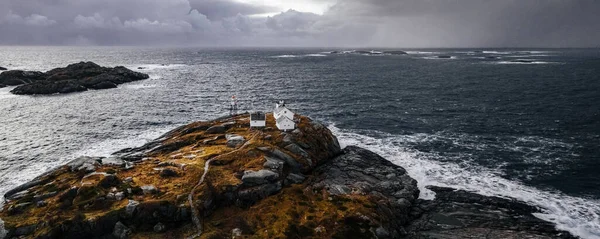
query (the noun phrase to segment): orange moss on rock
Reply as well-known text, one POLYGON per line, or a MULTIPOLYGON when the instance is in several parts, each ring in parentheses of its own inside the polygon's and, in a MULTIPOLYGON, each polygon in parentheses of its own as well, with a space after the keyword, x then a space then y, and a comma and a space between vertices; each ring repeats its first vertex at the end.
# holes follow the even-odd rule
MULTIPOLYGON (((41 182, 18 192, 19 196, 10 195, 0 215, 10 236, 30 238, 41 237, 74 237, 87 234, 85 227, 96 227, 92 233, 111 233, 117 220, 134 228, 130 236, 134 238, 152 237, 152 223, 165 222, 169 233, 157 235, 176 238, 182 235, 190 235, 190 210, 187 195, 203 174, 205 164, 209 159, 213 160, 205 183, 194 197, 195 202, 208 217, 204 222, 211 228, 213 218, 217 218, 228 210, 249 210, 246 205, 239 204, 242 192, 250 198, 241 201, 267 205, 282 200, 293 206, 293 194, 282 198, 270 197, 260 202, 264 196, 261 187, 245 185, 242 179, 244 172, 264 170, 265 157, 273 156, 271 150, 279 150, 302 165, 303 172, 308 172, 320 161, 326 160, 339 152, 337 141, 325 127, 310 123, 311 119, 301 116, 297 117, 299 130, 295 133, 283 133, 276 129, 272 114, 267 115, 267 127, 262 129, 249 129, 249 114, 244 114, 207 122, 197 122, 177 128, 155 141, 136 149, 129 149, 116 156, 128 160, 136 160, 115 165, 99 163, 105 159, 92 159, 76 168, 65 166, 56 169, 36 179, 41 182), (246 138, 243 146, 232 147, 227 145, 226 134, 234 134, 246 138), (284 147, 292 143, 304 144, 308 157, 291 152, 284 147), (133 215, 128 215, 128 205, 132 200, 140 203, 133 215), (168 218, 156 218, 156 213, 168 214, 168 218), (285 142, 284 138, 294 136, 294 142, 285 142), (155 202, 161 202, 162 206, 148 207, 155 202), (177 210, 177 214, 172 212, 162 212, 166 210, 177 210), (149 217, 146 222, 139 214, 149 217), (221 129, 208 130, 215 126, 221 129), (210 212, 216 212, 214 216, 210 217, 210 212)), ((281 170, 276 182, 270 182, 278 185, 279 189, 271 187, 268 194, 278 191, 284 186, 287 174, 293 170, 287 167, 281 170)), ((207 230, 203 237, 221 235, 222 230, 207 230)), ((263 228, 259 225, 248 225, 252 228, 263 228)), ((258 211, 264 211, 268 208, 259 206, 258 211)), ((231 224, 223 218, 224 224, 231 224)), ((253 216, 247 212, 246 217, 253 216)))

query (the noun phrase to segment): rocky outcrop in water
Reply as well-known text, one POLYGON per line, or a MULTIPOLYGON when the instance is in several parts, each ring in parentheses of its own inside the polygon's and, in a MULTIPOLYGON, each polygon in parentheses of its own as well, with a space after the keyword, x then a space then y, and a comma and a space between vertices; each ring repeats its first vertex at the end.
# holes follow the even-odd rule
POLYGON ((417 238, 429 238, 450 239, 473 238, 512 238, 516 239, 525 238, 548 239, 552 238, 575 239, 572 235, 566 232, 557 230, 553 224, 535 217, 531 214, 540 212, 539 209, 514 200, 494 197, 489 197, 450 188, 428 186, 428 188, 436 193, 436 198, 432 200, 419 200, 410 214, 416 216, 406 228, 408 237, 417 238))
POLYGON ((106 67, 102 67, 92 62, 81 62, 62 68, 57 68, 47 72, 29 71, 13 70, 0 73, 0 85, 18 86, 10 92, 17 94, 25 95, 38 94, 49 94, 78 92, 85 91, 89 89, 104 89, 115 88, 120 84, 150 78, 147 74, 132 71, 124 67, 120 66, 112 68, 106 67))
POLYGON ((0 65, 0 71, 6 71, 7 69, 8 68, 2 67, 0 65))
POLYGON ((298 128, 291 132, 281 132, 275 129, 275 121, 271 114, 267 114, 267 128, 250 130, 248 113, 206 122, 198 122, 180 127, 141 147, 122 150, 107 158, 84 157, 74 160, 6 193, 7 201, 0 214, 8 233, 7 238, 181 238, 195 235, 204 238, 461 238, 469 237, 484 238, 571 238, 569 234, 555 230, 552 225, 531 216, 537 209, 511 200, 488 197, 451 189, 432 188, 438 195, 434 201, 419 200, 417 182, 407 174, 406 170, 365 149, 349 146, 342 150, 335 136, 323 125, 306 117, 295 116, 298 128))

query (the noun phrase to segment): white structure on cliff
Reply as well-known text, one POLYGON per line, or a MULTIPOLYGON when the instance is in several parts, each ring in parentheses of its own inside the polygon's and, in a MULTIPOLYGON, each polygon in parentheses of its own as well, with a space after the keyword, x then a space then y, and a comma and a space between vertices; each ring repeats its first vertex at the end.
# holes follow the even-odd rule
POLYGON ((250 114, 250 127, 265 127, 266 125, 266 114, 262 112, 258 111, 255 112, 250 114))
POLYGON ((279 101, 281 102, 277 103, 275 109, 273 113, 276 123, 277 128, 284 131, 291 130, 295 130, 294 113, 285 107, 285 103, 283 101, 279 101))

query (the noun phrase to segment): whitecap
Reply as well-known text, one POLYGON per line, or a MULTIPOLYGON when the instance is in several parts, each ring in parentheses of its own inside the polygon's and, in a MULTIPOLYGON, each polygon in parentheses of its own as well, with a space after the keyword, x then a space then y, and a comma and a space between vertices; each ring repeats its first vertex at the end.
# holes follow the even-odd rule
POLYGON ((280 55, 276 56, 270 56, 273 58, 294 58, 299 56, 296 55, 280 55))
MULTIPOLYGON (((352 131, 339 129, 333 125, 329 127, 338 138, 342 146, 353 145, 366 148, 380 155, 394 163, 405 168, 411 177, 415 178, 421 191, 420 198, 433 199, 436 194, 424 187, 428 185, 456 188, 488 196, 496 196, 506 198, 513 198, 539 208, 543 212, 534 214, 538 218, 554 223, 558 229, 568 231, 577 236, 592 239, 600 239, 600 200, 587 199, 565 195, 561 193, 545 191, 500 177, 497 172, 481 167, 460 165, 453 163, 436 161, 434 155, 410 149, 402 146, 411 141, 428 139, 422 135, 395 135, 380 133, 380 139, 356 133, 352 131)), ((435 140, 436 135, 430 135, 431 140, 435 140)))
POLYGON ((328 55, 320 54, 307 54, 304 56, 311 57, 325 57, 328 55))

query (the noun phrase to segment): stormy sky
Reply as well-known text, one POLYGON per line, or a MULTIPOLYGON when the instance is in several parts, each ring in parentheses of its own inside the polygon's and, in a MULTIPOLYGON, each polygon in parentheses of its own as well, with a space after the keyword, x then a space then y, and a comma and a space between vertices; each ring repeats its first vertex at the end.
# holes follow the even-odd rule
POLYGON ((592 0, 278 0, 0 0, 0 45, 158 45, 181 46, 267 46, 290 47, 517 47, 600 47, 600 1, 592 0))

